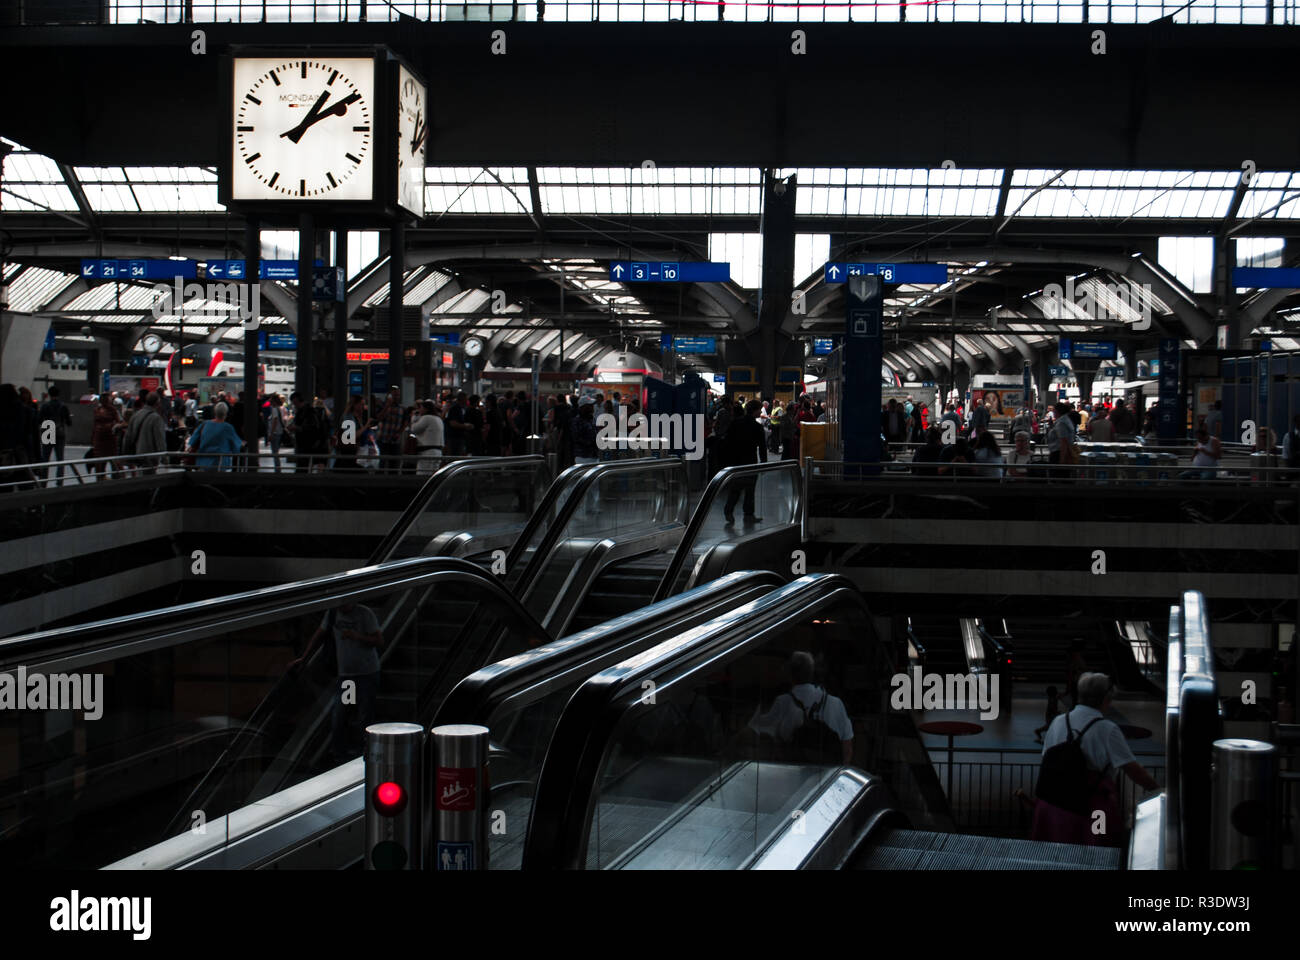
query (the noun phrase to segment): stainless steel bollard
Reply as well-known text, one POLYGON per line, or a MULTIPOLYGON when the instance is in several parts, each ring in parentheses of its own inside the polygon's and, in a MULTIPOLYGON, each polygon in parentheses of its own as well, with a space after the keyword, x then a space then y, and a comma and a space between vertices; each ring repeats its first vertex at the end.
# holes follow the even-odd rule
POLYGON ((366 809, 365 818, 365 867, 369 870, 417 870, 422 868, 424 805, 423 789, 424 729, 421 725, 406 723, 382 723, 366 727, 365 771, 366 809))
POLYGON ((1222 739, 1214 742, 1212 753, 1211 848, 1210 869, 1267 869, 1274 866, 1277 847, 1273 832, 1277 821, 1275 803, 1277 752, 1272 744, 1248 739, 1222 739))
POLYGON ((486 870, 488 866, 488 812, 489 788, 487 769, 490 730, 482 725, 442 725, 431 730, 429 747, 432 759, 433 829, 427 862, 436 870, 486 870))
POLYGON ((535 454, 542 454, 545 438, 540 435, 533 434, 525 437, 525 452, 530 455, 535 454))

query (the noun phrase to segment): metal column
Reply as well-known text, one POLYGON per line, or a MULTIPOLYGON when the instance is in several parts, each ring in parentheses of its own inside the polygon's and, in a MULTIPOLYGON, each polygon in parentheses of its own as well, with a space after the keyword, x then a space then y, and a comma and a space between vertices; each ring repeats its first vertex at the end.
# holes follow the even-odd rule
POLYGON ((255 217, 248 217, 245 222, 244 242, 245 262, 245 280, 249 287, 248 303, 254 311, 253 317, 244 323, 244 376, 243 380, 244 422, 237 427, 242 431, 249 455, 248 469, 256 472, 260 450, 258 423, 260 415, 259 389, 260 283, 260 221, 255 217))
POLYGON ((332 367, 333 393, 336 399, 336 405, 341 404, 340 410, 344 409, 350 397, 349 387, 347 381, 347 322, 348 308, 346 292, 348 269, 348 234, 346 230, 336 232, 335 253, 335 266, 342 275, 344 287, 341 300, 336 301, 334 309, 334 333, 332 367))
MULTIPOLYGON (((399 219, 390 227, 389 308, 390 312, 388 373, 390 390, 394 385, 400 389, 402 385, 403 355, 402 320, 404 297, 405 223, 399 219)), ((414 398, 402 397, 403 402, 414 398)))
POLYGON ((487 765, 489 734, 488 728, 476 725, 445 725, 431 729, 429 747, 432 759, 432 824, 425 859, 431 870, 486 870, 488 866, 488 796, 487 765))
POLYGON ((1276 866, 1277 842, 1275 836, 1276 812, 1277 750, 1272 744, 1248 739, 1221 739, 1213 743, 1210 868, 1221 870, 1246 869, 1266 869, 1276 866))
POLYGON ((367 727, 365 756, 365 867, 369 870, 410 870, 422 868, 425 804, 423 774, 425 735, 422 725, 407 723, 382 723, 367 727))
POLYGON ((298 299, 295 387, 306 403, 311 404, 316 391, 315 376, 312 358, 313 320, 312 305, 312 286, 314 266, 315 234, 314 216, 310 213, 301 213, 299 220, 298 299))

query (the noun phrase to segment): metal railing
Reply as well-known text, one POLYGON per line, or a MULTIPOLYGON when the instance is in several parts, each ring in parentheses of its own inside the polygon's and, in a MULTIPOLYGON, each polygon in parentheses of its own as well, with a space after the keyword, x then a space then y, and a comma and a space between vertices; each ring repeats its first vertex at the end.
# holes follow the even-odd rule
POLYGON ((197 472, 203 474, 225 473, 294 474, 344 473, 349 474, 387 475, 402 474, 425 479, 437 469, 456 461, 475 460, 509 460, 503 457, 442 456, 432 460, 422 455, 383 455, 372 457, 323 453, 236 453, 232 454, 168 451, 148 454, 119 455, 5 465, 0 467, 0 491, 77 485, 169 473, 197 472), (200 457, 216 461, 210 466, 199 466, 196 460, 200 457), (428 473, 421 473, 421 467, 428 468, 428 473))
POLYGON ((107 11, 111 23, 294 22, 391 22, 406 18, 435 22, 476 21, 618 22, 833 22, 903 23, 1141 24, 1163 19, 1179 24, 1293 25, 1300 21, 1295 0, 1023 0, 894 0, 833 0, 826 2, 787 0, 621 0, 473 3, 444 3, 431 0, 108 0, 107 11))
POLYGON ((1048 461, 1045 456, 1038 456, 1028 463, 1018 465, 973 461, 960 463, 914 462, 907 460, 865 462, 815 461, 811 468, 813 482, 828 481, 888 480, 903 483, 935 483, 985 485, 1053 482, 1086 485, 1137 487, 1161 486, 1186 487, 1229 487, 1271 485, 1300 486, 1300 470, 1281 466, 1256 466, 1246 462, 1197 467, 1187 462, 1162 462, 1154 456, 1150 461, 1059 464, 1048 461))
MULTIPOLYGON (((1028 748, 1010 748, 995 750, 977 747, 957 747, 952 750, 955 755, 978 756, 990 759, 953 759, 952 764, 952 795, 948 798, 955 824, 961 831, 1028 835, 1033 813, 1032 802, 1040 764, 1041 750, 1028 748)), ((1125 776, 1120 776, 1117 783, 1125 828, 1131 827, 1142 792, 1125 776)), ((1162 787, 1166 780, 1163 754, 1144 753, 1134 756, 1162 787)), ((948 748, 926 746, 940 783, 947 783, 949 770, 948 748)))

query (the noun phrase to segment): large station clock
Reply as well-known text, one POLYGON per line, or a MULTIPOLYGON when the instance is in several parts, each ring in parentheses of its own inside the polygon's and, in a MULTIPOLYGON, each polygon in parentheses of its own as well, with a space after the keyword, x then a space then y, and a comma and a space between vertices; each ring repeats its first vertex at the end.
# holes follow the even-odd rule
POLYGON ((373 57, 307 55, 276 57, 235 57, 232 66, 228 199, 235 202, 375 201, 378 121, 376 98, 376 62, 373 57))
POLYGON ((405 65, 399 65, 397 80, 397 153, 396 158, 397 204, 417 217, 423 217, 425 213, 425 166, 427 133, 427 88, 405 65))

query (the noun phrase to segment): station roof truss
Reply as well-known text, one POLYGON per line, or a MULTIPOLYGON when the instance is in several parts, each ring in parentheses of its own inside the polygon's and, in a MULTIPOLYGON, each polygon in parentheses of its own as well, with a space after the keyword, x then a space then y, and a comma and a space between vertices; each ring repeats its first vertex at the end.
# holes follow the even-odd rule
MULTIPOLYGON (((1009 371, 1062 336, 1121 336, 1145 330, 1204 344, 1213 334, 1213 299, 1190 290, 1155 262, 1160 237, 1200 237, 1277 243, 1275 265, 1294 266, 1286 241, 1300 235, 1300 171, 1201 171, 841 168, 816 167, 773 171, 797 179, 795 231, 806 256, 794 278, 808 309, 788 315, 782 329, 789 336, 833 335, 843 330, 842 287, 824 282, 820 260, 947 263, 946 284, 891 286, 886 300, 887 362, 895 369, 946 368, 950 353, 984 371, 1009 371)), ((408 228, 403 305, 419 308, 433 331, 484 338, 493 366, 526 366, 531 351, 542 354, 544 368, 582 370, 600 348, 629 346, 656 357, 662 333, 735 337, 756 329, 758 294, 744 279, 758 274, 754 263, 732 262, 732 282, 719 284, 623 284, 609 278, 610 259, 705 260, 721 237, 759 235, 765 172, 755 167, 427 167, 425 220, 408 228)), ((51 317, 58 332, 100 331, 137 340, 146 332, 206 339, 241 339, 244 332, 221 302, 187 304, 184 317, 154 308, 151 285, 82 280, 77 271, 81 257, 237 257, 244 224, 217 204, 215 170, 198 167, 71 167, 3 139, 7 151, 0 188, 0 225, 10 310, 51 317)), ((1300 317, 1298 292, 1247 290, 1236 294, 1254 329, 1286 337, 1300 317)), ((349 271, 348 313, 364 317, 388 306, 387 255, 379 234, 379 254, 349 271)), ((262 281, 263 325, 272 330, 296 328, 296 283, 262 281)), ((743 257, 761 256, 761 244, 748 244, 743 257)))

